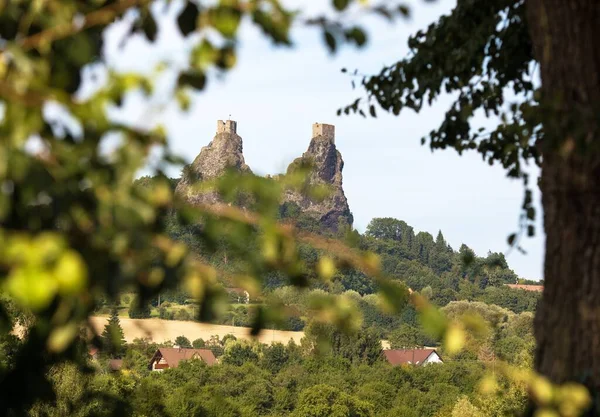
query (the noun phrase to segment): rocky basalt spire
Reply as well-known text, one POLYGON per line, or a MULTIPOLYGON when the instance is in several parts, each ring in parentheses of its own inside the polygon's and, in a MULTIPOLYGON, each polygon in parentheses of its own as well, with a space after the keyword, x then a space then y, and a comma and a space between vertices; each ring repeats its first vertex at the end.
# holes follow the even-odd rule
MULTIPOLYGON (((282 204, 292 204, 298 206, 300 212, 317 220, 324 229, 335 230, 342 224, 352 225, 353 219, 342 186, 342 171, 344 163, 340 154, 335 145, 335 126, 317 123, 313 125, 312 138, 307 151, 287 168, 289 172, 299 165, 311 167, 307 180, 309 186, 326 185, 330 191, 327 197, 318 201, 296 190, 288 190, 283 197, 282 204)), ((208 146, 204 147, 192 163, 186 167, 176 189, 176 193, 193 205, 222 203, 219 193, 195 190, 192 185, 200 181, 212 180, 222 175, 230 168, 239 172, 250 173, 250 168, 246 165, 243 155, 242 139, 237 133, 237 123, 233 121, 218 121, 216 135, 208 146)))
POLYGON ((217 125, 217 129, 216 134, 212 141, 206 146, 202 148, 199 154, 192 163, 184 169, 184 172, 176 188, 176 193, 192 204, 213 204, 221 201, 217 192, 199 192, 192 189, 191 185, 199 181, 203 181, 215 179, 224 174, 226 170, 231 169, 241 172, 252 172, 244 161, 242 139, 237 133, 237 123, 231 120, 225 121, 218 120, 217 125))
POLYGON ((309 214, 318 220, 326 228, 336 230, 341 223, 352 225, 353 219, 347 200, 342 187, 342 172, 344 164, 342 157, 335 144, 335 126, 317 123, 313 125, 312 138, 307 151, 299 158, 292 162, 288 170, 293 169, 300 164, 308 164, 311 168, 308 181, 311 186, 326 185, 330 191, 329 195, 321 201, 316 201, 296 191, 288 191, 284 197, 284 202, 297 204, 303 213, 309 214))

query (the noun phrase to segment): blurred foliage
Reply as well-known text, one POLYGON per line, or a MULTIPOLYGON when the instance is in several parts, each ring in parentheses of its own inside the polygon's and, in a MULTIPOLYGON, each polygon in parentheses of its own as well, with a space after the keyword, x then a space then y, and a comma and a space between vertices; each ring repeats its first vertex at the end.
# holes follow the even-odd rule
MULTIPOLYGON (((332 53, 345 44, 364 46, 368 35, 350 12, 376 13, 388 20, 404 16, 406 11, 391 3, 378 7, 351 1, 333 2, 335 13, 327 16, 306 16, 283 6, 278 0, 224 1, 208 4, 193 1, 153 3, 145 0, 49 1, 0 1, 0 99, 2 106, 0 131, 0 283, 3 293, 34 318, 25 329, 23 341, 6 350, 12 361, 0 370, 1 401, 4 412, 18 415, 37 401, 54 399, 49 369, 67 359, 86 368, 76 353, 79 329, 100 303, 116 304, 120 291, 135 291, 138 296, 130 306, 131 317, 148 317, 148 302, 161 291, 176 287, 181 282, 197 302, 198 319, 209 320, 223 311, 224 299, 217 270, 197 259, 185 244, 166 236, 166 216, 175 209, 183 222, 203 224, 196 238, 208 252, 224 241, 238 251, 247 274, 235 277, 253 294, 266 271, 279 271, 294 285, 305 285, 307 267, 298 260, 296 230, 277 226, 279 183, 255 177, 225 178, 217 186, 226 199, 242 192, 253 196, 255 213, 246 213, 229 207, 185 207, 173 197, 173 185, 164 172, 171 165, 183 162, 171 152, 161 125, 131 126, 113 120, 108 113, 120 107, 131 91, 153 97, 155 84, 167 70, 177 74, 169 96, 185 109, 190 105, 189 92, 203 89, 215 73, 228 71, 236 65, 239 27, 244 20, 259 28, 276 45, 292 46, 291 25, 304 24, 324 33, 325 45, 332 53), (142 35, 151 44, 160 36, 160 22, 174 6, 179 11, 175 20, 183 38, 192 45, 186 68, 177 68, 165 61, 148 74, 122 73, 111 68, 104 60, 104 29, 118 21, 129 28, 123 42, 142 35), (150 184, 133 184, 140 168, 151 168, 155 177, 150 184), (102 69, 106 81, 96 83, 85 74, 90 67, 102 69), (261 250, 250 253, 242 249, 253 241, 261 250), (118 137, 117 144, 106 153, 106 141, 118 137), (58 109, 63 116, 49 117, 48 108, 58 109), (162 155, 148 166, 151 151, 162 155)), ((304 239, 338 253, 336 259, 385 280, 371 259, 313 237, 304 239)), ((3 302, 0 317, 3 338, 8 338, 15 320, 3 302)), ((340 324, 347 323, 344 303, 334 309, 323 305, 324 314, 340 324)), ((254 331, 259 332, 276 314, 265 309, 255 316, 254 331)), ((156 396, 160 389, 149 383, 144 395, 156 396)), ((132 402, 142 404, 142 398, 134 396, 132 402)))
POLYGON ((535 84, 535 62, 525 14, 526 6, 523 0, 491 0, 483 5, 473 1, 459 1, 451 12, 409 38, 409 52, 406 58, 385 67, 377 75, 360 75, 357 70, 350 75, 359 78, 367 96, 356 99, 353 103, 338 110, 338 114, 360 113, 366 117, 365 107, 371 117, 376 117, 378 107, 397 116, 404 110, 420 111, 424 105, 430 105, 441 95, 452 93, 452 101, 441 124, 422 139, 422 144, 429 143, 431 150, 453 148, 460 154, 470 150, 476 151, 489 164, 499 164, 506 170, 508 177, 522 179, 525 189, 518 232, 509 236, 508 244, 522 250, 518 242, 522 235, 534 236, 535 209, 532 203, 532 191, 527 166, 530 162, 539 166, 541 159, 538 143, 543 137, 538 88, 535 84), (476 125, 474 118, 478 113, 496 117, 502 122, 490 130, 476 125))

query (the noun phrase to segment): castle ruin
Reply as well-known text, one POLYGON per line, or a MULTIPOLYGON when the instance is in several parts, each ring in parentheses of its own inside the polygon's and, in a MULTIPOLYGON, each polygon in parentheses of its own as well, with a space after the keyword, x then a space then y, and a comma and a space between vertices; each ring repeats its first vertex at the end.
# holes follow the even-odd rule
POLYGON ((334 144, 335 136, 335 127, 334 125, 318 123, 314 123, 312 127, 312 137, 314 138, 320 136, 324 137, 331 140, 334 144))
POLYGON ((231 133, 236 134, 237 126, 237 122, 235 121, 229 120, 225 121, 221 120, 218 120, 217 125, 217 134, 222 133, 231 133))
MULTIPOLYGON (((326 199, 315 200, 300 189, 286 189, 281 202, 284 212, 298 210, 317 221, 324 229, 337 230, 341 224, 352 225, 353 219, 342 185, 343 160, 335 144, 335 125, 315 123, 312 126, 312 138, 306 152, 292 162, 286 172, 291 172, 299 166, 310 166, 310 172, 306 174, 306 183, 310 186, 326 186, 330 192, 326 199)), ((199 190, 193 185, 199 181, 208 181, 219 177, 228 170, 243 173, 252 173, 244 161, 242 139, 237 133, 237 122, 230 120, 218 120, 216 134, 210 143, 203 147, 192 163, 184 169, 184 173, 176 187, 177 194, 193 205, 199 205, 223 203, 223 197, 215 190, 199 190)))

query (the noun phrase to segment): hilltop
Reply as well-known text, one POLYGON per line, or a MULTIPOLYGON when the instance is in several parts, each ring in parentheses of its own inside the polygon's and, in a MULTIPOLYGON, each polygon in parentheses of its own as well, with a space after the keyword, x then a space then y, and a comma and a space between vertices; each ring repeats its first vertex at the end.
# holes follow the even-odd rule
MULTIPOLYGON (((336 230, 343 224, 352 227, 353 219, 343 188, 342 177, 344 162, 335 144, 335 126, 326 124, 314 123, 312 131, 312 135, 307 151, 289 165, 287 172, 291 173, 300 167, 310 167, 307 180, 309 186, 326 186, 329 192, 324 199, 317 200, 295 190, 287 190, 281 203, 283 212, 288 214, 300 212, 317 221, 320 227, 330 230, 336 230)), ((184 168, 183 173, 176 186, 176 193, 193 205, 223 202, 215 191, 197 191, 191 186, 198 182, 213 180, 230 171, 241 173, 252 173, 251 169, 245 162, 243 151, 243 141, 237 130, 237 122, 219 120, 214 138, 207 146, 203 147, 192 163, 184 168)))

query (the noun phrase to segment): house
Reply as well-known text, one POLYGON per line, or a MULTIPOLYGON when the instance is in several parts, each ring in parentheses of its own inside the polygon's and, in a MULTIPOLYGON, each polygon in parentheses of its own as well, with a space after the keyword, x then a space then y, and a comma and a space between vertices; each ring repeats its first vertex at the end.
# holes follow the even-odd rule
POLYGON ((391 349, 383 351, 385 359, 393 366, 408 364, 421 365, 435 363, 443 363, 442 359, 438 354, 435 349, 391 349))
POLYGON ((535 285, 515 284, 505 284, 509 287, 515 289, 522 289, 526 291, 543 292, 543 285, 535 285))
POLYGON ((88 349, 88 354, 92 360, 97 360, 98 358, 99 350, 97 347, 93 346, 89 346, 88 349))
POLYGON ((199 359, 203 361, 209 366, 215 364, 217 361, 212 351, 208 349, 169 348, 159 348, 153 356, 148 368, 154 371, 158 371, 170 368, 174 368, 178 367, 180 361, 195 359, 199 359))

